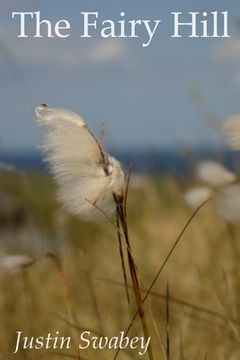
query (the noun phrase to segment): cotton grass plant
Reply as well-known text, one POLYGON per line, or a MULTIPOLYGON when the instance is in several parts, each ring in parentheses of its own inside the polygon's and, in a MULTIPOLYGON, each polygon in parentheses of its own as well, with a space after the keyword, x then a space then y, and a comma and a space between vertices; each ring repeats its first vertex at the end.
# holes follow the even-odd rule
MULTIPOLYGON (((234 257, 239 261, 240 257, 240 254, 237 236, 236 227, 239 223, 240 219, 240 184, 237 175, 220 164, 214 161, 203 161, 196 168, 196 173, 198 177, 205 185, 205 187, 192 188, 186 192, 184 196, 186 203, 192 207, 196 207, 205 197, 212 197, 215 211, 219 218, 225 222, 226 227, 232 248, 234 257)), ((224 131, 230 146, 234 150, 240 150, 240 114, 236 114, 229 117, 226 121, 223 126, 224 131)))
MULTIPOLYGON (((222 165, 211 161, 212 162, 205 162, 197 167, 197 173, 199 178, 211 187, 212 193, 214 189, 220 189, 216 195, 216 208, 218 215, 228 223, 238 223, 240 219, 240 185, 237 178, 236 174, 223 167, 222 165)), ((223 129, 225 133, 230 146, 234 150, 240 150, 240 114, 235 114, 228 117, 223 126, 223 129)))
MULTIPOLYGON (((143 308, 140 282, 136 265, 132 253, 129 236, 127 221, 127 215, 126 198, 128 186, 124 185, 124 174, 120 164, 117 160, 105 152, 97 139, 80 116, 68 110, 62 109, 49 108, 45 103, 35 109, 39 125, 46 125, 48 130, 43 142, 42 149, 46 160, 55 179, 58 184, 58 197, 68 211, 75 215, 78 215, 88 220, 96 220, 105 216, 108 220, 115 210, 116 214, 116 226, 123 274, 128 302, 130 307, 130 301, 127 286, 127 275, 122 244, 122 233, 125 240, 125 245, 132 284, 144 335, 148 339, 149 333, 145 312, 143 308)), ((151 345, 149 345, 148 350, 149 359, 152 360, 153 356, 151 345)))
POLYGON ((219 188, 227 185, 233 183, 236 179, 236 174, 229 170, 221 164, 215 161, 206 160, 208 161, 203 161, 198 164, 196 169, 196 173, 199 179, 207 185, 213 188, 219 188))
POLYGON ((228 117, 223 126, 223 128, 225 132, 229 143, 232 149, 236 150, 240 150, 240 114, 235 114, 228 117))
POLYGON ((114 212, 115 206, 114 195, 117 200, 123 199, 124 193, 124 174, 119 162, 108 154, 104 152, 100 144, 80 116, 68 110, 49 108, 46 104, 36 108, 37 117, 39 124, 47 126, 48 130, 43 142, 42 149, 45 155, 45 159, 48 163, 51 171, 58 185, 58 197, 67 210, 73 214, 78 215, 91 221, 103 216, 103 213, 110 215, 114 212))
POLYGON ((196 208, 202 203, 207 200, 211 198, 212 194, 212 189, 208 188, 210 187, 201 186, 202 187, 194 187, 185 192, 184 197, 185 202, 192 208, 196 208))
POLYGON ((196 174, 200 181, 204 182, 204 186, 200 186, 191 188, 185 192, 184 197, 185 201, 190 207, 195 208, 208 199, 212 197, 216 200, 215 205, 218 212, 220 216, 224 216, 224 202, 226 202, 226 209, 229 208, 229 203, 233 202, 233 196, 228 203, 227 197, 232 193, 231 188, 235 189, 239 186, 234 184, 237 180, 237 175, 225 167, 221 164, 215 161, 206 160, 199 163, 196 168, 196 174), (222 210, 218 211, 219 205, 221 202, 221 206, 222 210), (219 200, 221 197, 221 201, 219 200))
POLYGON ((33 265, 34 261, 32 258, 26 255, 18 254, 20 255, 9 255, 1 256, 0 259, 0 271, 4 271, 15 274, 19 272, 25 268, 29 267, 29 266, 33 265))

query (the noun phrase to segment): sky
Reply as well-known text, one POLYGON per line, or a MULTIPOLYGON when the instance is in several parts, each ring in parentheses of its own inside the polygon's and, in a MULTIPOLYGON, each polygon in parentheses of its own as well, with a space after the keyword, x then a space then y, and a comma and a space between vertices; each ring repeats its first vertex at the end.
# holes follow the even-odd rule
MULTIPOLYGON (((112 2, 105 0, 50 0, 21 0, 0 1, 0 152, 9 152, 34 151, 41 142, 41 129, 36 126, 34 108, 41 103, 46 103, 51 106, 68 108, 80 114, 98 136, 103 123, 105 127, 105 141, 109 146, 122 149, 131 148, 172 148, 208 146, 223 146, 225 142, 221 127, 222 123, 229 115, 240 112, 240 8, 236 1, 209 0, 195 1, 162 1, 116 0, 112 2), (171 38, 173 27, 172 11, 182 11, 184 21, 189 21, 188 11, 229 11, 229 38, 187 38, 187 31, 181 39, 171 38), (134 19, 163 20, 148 47, 141 47, 147 37, 146 30, 139 28, 138 38, 111 38, 103 39, 99 34, 102 20, 109 19, 118 22, 121 11, 125 12, 125 21, 134 19), (51 20, 52 24, 62 19, 68 20, 71 26, 69 38, 47 38, 45 30, 43 38, 33 38, 34 30, 34 21, 27 21, 28 38, 18 38, 20 20, 12 19, 12 12, 23 12, 40 11, 41 18, 51 20), (92 32, 92 38, 80 38, 84 22, 80 12, 99 12, 98 30, 92 32)), ((209 27, 213 26, 209 17, 209 27)))

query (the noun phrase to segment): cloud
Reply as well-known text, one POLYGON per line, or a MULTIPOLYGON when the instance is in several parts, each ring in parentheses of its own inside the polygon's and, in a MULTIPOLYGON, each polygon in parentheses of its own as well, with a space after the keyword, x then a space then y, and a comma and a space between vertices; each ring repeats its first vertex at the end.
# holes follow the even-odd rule
POLYGON ((69 71, 78 69, 81 67, 88 67, 89 65, 102 66, 112 64, 123 66, 126 67, 131 56, 127 44, 118 39, 103 39, 86 42, 80 39, 73 38, 63 39, 53 38, 55 39, 41 38, 16 38, 16 35, 11 35, 11 40, 9 49, 19 64, 25 66, 31 66, 52 67, 63 70, 67 70, 69 71))
POLYGON ((229 62, 239 62, 240 60, 240 35, 236 35, 231 38, 227 40, 226 40, 217 48, 216 55, 218 59, 229 62))
POLYGON ((88 68, 89 66, 102 67, 111 64, 118 67, 129 68, 135 68, 139 61, 133 53, 127 40, 112 38, 104 39, 102 38, 82 39, 73 32, 68 38, 35 38, 31 37, 25 38, 17 38, 18 30, 17 22, 10 22, 0 16, 1 21, 0 26, 0 58, 6 58, 6 48, 8 57, 11 56, 15 61, 17 65, 27 67, 38 67, 50 69, 52 68, 63 71, 74 71, 83 68, 88 68))
POLYGON ((94 62, 97 63, 109 63, 113 61, 117 61, 123 59, 123 55, 126 55, 127 50, 125 44, 120 40, 113 39, 109 40, 110 39, 106 40, 102 40, 97 43, 89 50, 88 55, 89 59, 94 62))
POLYGON ((230 38, 223 41, 220 46, 215 49, 214 56, 217 60, 227 64, 229 66, 231 66, 232 77, 232 81, 239 89, 240 83, 240 34, 236 34, 230 38))

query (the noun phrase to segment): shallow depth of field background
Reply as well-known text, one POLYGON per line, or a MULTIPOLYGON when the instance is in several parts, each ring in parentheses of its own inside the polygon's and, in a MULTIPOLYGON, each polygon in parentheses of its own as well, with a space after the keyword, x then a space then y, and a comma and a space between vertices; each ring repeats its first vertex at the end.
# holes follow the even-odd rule
MULTIPOLYGON (((42 132, 35 124, 34 107, 43 101, 53 106, 69 108, 81 114, 98 137, 104 122, 106 147, 123 162, 126 171, 131 161, 133 167, 128 200, 128 219, 131 244, 143 286, 148 287, 193 211, 185 204, 183 195, 191 186, 201 184, 195 173, 196 164, 203 159, 216 159, 239 174, 240 155, 229 150, 222 129, 223 122, 230 114, 239 112, 240 76, 240 44, 239 25, 240 13, 234 1, 202 1, 200 6, 189 0, 181 6, 175 1, 158 5, 151 1, 141 5, 136 2, 117 1, 111 9, 106 1, 74 2, 36 2, 11 0, 1 5, 0 26, 0 241, 0 255, 26 254, 34 259, 34 264, 18 272, 0 270, 0 359, 38 359, 41 355, 47 359, 73 358, 102 359, 113 359, 114 351, 82 351, 79 356, 75 345, 82 330, 87 330, 111 337, 126 329, 130 320, 123 282, 115 228, 110 222, 88 223, 66 213, 56 199, 56 186, 42 163, 37 147, 41 141, 42 132), (128 19, 165 19, 161 32, 147 49, 141 48, 141 39, 122 39, 102 40, 97 37, 84 41, 79 38, 80 11, 99 11, 103 19, 117 19, 123 9, 128 19), (171 27, 170 12, 177 11, 229 10, 231 39, 170 39, 171 27), (17 24, 11 20, 11 11, 39 11, 43 17, 58 20, 65 17, 73 23, 72 37, 64 40, 48 39, 17 39, 17 24), (46 336, 49 332, 72 337, 75 341, 71 350, 66 351, 26 350, 13 355, 17 329, 23 331, 25 336, 46 336), (2 162, 16 166, 7 169, 2 162)), ((227 359, 237 360, 240 356, 240 276, 239 269, 240 249, 238 224, 230 226, 219 218, 212 201, 204 206, 191 223, 160 276, 146 305, 155 359, 166 359, 166 336, 169 327, 170 359, 227 359), (166 306, 171 314, 168 322, 166 316, 166 306), (169 298, 166 302, 167 285, 169 289, 169 298)), ((131 331, 131 336, 141 335, 141 328, 137 319, 131 331)), ((118 359, 134 358, 134 354, 122 351, 118 359)))
MULTIPOLYGON (((83 329, 90 329, 108 336, 113 336, 126 329, 129 322, 129 314, 124 290, 117 241, 114 227, 107 221, 97 224, 85 223, 64 213, 55 200, 55 187, 50 177, 43 174, 27 174, 23 177, 11 175, 1 176, 1 191, 9 201, 4 216, 1 209, 1 254, 28 254, 36 260, 35 264, 17 273, 0 272, 0 280, 2 292, 0 306, 1 316, 0 335, 3 358, 8 359, 15 343, 15 331, 20 329, 28 336, 43 336, 50 332, 60 331, 61 335, 78 337, 83 329)), ((166 300, 161 296, 166 294, 166 287, 168 282, 170 294, 178 303, 169 301, 170 317, 170 342, 172 359, 188 359, 197 358, 204 359, 206 354, 211 358, 238 359, 239 355, 239 255, 231 245, 233 240, 238 248, 239 228, 235 226, 233 238, 225 223, 216 216, 212 204, 208 203, 200 212, 189 227, 154 288, 154 294, 150 296, 147 308, 151 305, 152 317, 148 313, 155 354, 156 358, 164 358, 151 318, 156 322, 163 346, 166 344, 166 300), (184 301, 203 308, 199 310, 180 304, 184 301), (219 313, 213 316, 204 309, 219 313)), ((140 178, 133 176, 129 196, 129 216, 130 236, 134 254, 144 286, 149 286, 174 241, 192 212, 183 202, 182 192, 191 180, 181 183, 176 178, 165 176, 140 178)), ((81 352, 82 356, 91 359, 113 359, 113 352, 91 352, 81 352)), ((15 357, 21 359, 34 359, 45 351, 19 351, 15 357)), ((141 334, 140 325, 137 320, 130 335, 141 334)), ((63 354, 78 356, 74 347, 63 354)), ((119 359, 128 359, 127 354, 122 352, 119 359)), ((56 349, 55 358, 60 358, 56 349)))

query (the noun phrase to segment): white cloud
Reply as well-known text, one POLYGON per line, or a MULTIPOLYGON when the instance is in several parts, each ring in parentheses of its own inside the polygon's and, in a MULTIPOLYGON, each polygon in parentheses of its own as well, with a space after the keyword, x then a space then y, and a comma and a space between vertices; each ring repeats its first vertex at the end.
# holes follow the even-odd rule
POLYGON ((39 66, 59 68, 63 70, 74 70, 77 68, 87 66, 91 64, 98 66, 102 66, 106 64, 115 63, 118 65, 127 66, 131 55, 127 43, 119 39, 104 39, 92 40, 87 42, 79 38, 69 38, 65 39, 53 38, 17 38, 16 33, 8 26, 2 27, 1 32, 8 45, 9 49, 14 56, 18 64, 29 66, 39 66))
POLYGON ((97 63, 109 63, 113 61, 116 61, 121 60, 126 53, 126 47, 123 41, 114 39, 109 39, 107 40, 102 40, 97 43, 89 49, 88 55, 90 60, 97 63))
POLYGON ((220 45, 220 46, 215 49, 214 56, 217 60, 227 64, 229 66, 231 66, 232 78, 232 80, 233 84, 239 88, 240 84, 240 34, 236 34, 230 38, 223 41, 220 45))
MULTIPOLYGON (((131 49, 127 40, 111 38, 105 39, 100 38, 96 39, 82 39, 73 33, 67 38, 31 38, 17 38, 18 30, 17 23, 7 21, 2 17, 0 24, 0 56, 3 57, 6 51, 6 47, 18 66, 36 66, 59 69, 63 71, 73 71, 82 67, 95 66, 103 66, 111 64, 128 68, 136 67, 138 62, 131 49), (3 50, 3 44, 5 47, 3 50)), ((10 0, 14 2, 16 0, 10 0)))
POLYGON ((231 61, 236 62, 240 61, 240 35, 236 35, 231 38, 224 41, 217 50, 216 54, 218 59, 226 61, 231 61))

